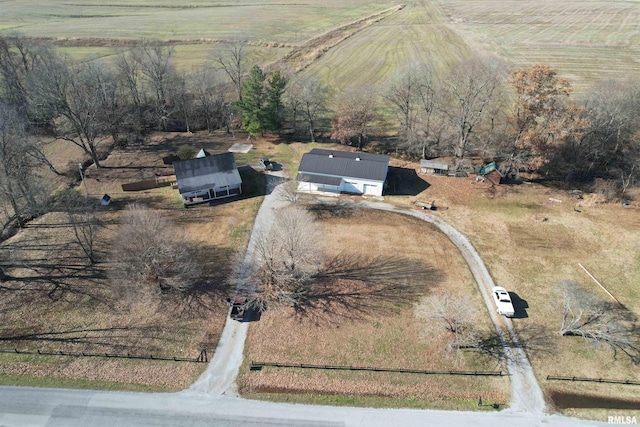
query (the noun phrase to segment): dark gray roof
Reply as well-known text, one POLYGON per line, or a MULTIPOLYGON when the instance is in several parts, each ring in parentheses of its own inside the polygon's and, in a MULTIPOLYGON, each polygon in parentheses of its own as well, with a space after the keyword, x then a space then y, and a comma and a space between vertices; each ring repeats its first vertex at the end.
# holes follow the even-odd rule
POLYGON ((385 181, 388 167, 389 156, 358 152, 358 153, 313 148, 310 152, 303 155, 299 168, 299 172, 313 174, 322 174, 343 177, 357 178, 381 181, 385 181))
POLYGON ((328 176, 318 175, 312 175, 305 173, 298 173, 296 180, 302 182, 307 182, 317 184, 329 185, 334 186, 340 186, 342 179, 340 178, 328 176))
POLYGON ((181 194, 188 192, 219 187, 237 185, 243 183, 237 170, 234 157, 232 153, 222 153, 224 154, 213 155, 200 158, 178 161, 173 163, 179 190, 181 194))

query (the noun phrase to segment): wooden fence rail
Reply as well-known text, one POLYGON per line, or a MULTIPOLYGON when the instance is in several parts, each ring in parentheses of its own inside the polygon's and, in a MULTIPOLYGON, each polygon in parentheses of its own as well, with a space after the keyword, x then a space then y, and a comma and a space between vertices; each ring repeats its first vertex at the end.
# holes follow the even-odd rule
POLYGON ((456 371, 452 370, 446 371, 430 371, 424 370, 402 369, 371 367, 345 366, 320 365, 304 364, 290 364, 267 362, 257 362, 251 361, 250 366, 250 371, 258 371, 265 367, 293 368, 306 369, 340 370, 381 372, 402 373, 422 374, 433 375, 451 375, 474 376, 504 376, 509 374, 498 371, 456 371))
POLYGON ((575 381, 576 382, 588 382, 609 383, 613 384, 636 385, 640 385, 640 381, 624 380, 609 379, 597 378, 571 377, 551 376, 547 376, 547 380, 575 381))
POLYGON ((85 357, 119 358, 126 359, 140 359, 164 361, 185 362, 202 363, 206 363, 208 359, 206 350, 202 350, 197 358, 187 358, 155 356, 151 354, 147 355, 124 354, 100 353, 77 352, 51 351, 44 351, 38 350, 34 351, 26 350, 18 350, 17 348, 9 349, 4 349, 0 348, 0 353, 26 354, 31 355, 54 356, 85 357))

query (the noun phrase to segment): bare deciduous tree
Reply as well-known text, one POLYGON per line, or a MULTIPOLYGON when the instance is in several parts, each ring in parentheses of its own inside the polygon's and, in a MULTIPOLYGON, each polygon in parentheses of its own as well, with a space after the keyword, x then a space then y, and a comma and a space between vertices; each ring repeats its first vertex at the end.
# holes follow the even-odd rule
POLYGON ((92 264, 97 262, 97 255, 95 250, 96 236, 97 230, 100 225, 96 211, 97 206, 94 200, 85 198, 77 191, 69 189, 58 194, 56 200, 59 207, 66 213, 74 234, 75 239, 88 261, 92 264))
POLYGON ((472 138, 479 130, 484 121, 496 110, 491 105, 496 102, 502 72, 498 66, 499 62, 485 58, 476 57, 458 64, 450 75, 443 83, 443 89, 439 96, 439 110, 447 119, 454 134, 454 152, 456 159, 456 166, 460 168, 472 138))
POLYGON ((378 117, 378 96, 369 88, 354 88, 347 89, 340 100, 336 115, 332 121, 332 131, 331 138, 338 141, 343 144, 347 144, 352 145, 354 138, 356 141, 357 147, 360 151, 365 144, 373 124, 378 117))
POLYGON ((304 209, 297 206, 285 207, 277 213, 276 219, 269 231, 258 234, 255 243, 257 263, 250 266, 239 264, 231 277, 231 283, 237 285, 238 279, 252 286, 246 289, 252 304, 257 310, 264 310, 269 305, 280 305, 295 306, 303 303, 308 294, 313 282, 312 278, 317 270, 322 253, 320 246, 319 232, 314 223, 313 216, 304 209))
POLYGON ((43 165, 44 154, 41 149, 33 139, 28 138, 25 128, 24 118, 13 108, 0 103, 0 201, 8 203, 10 210, 7 214, 7 224, 17 221, 18 226, 23 227, 26 220, 43 212, 45 208, 50 190, 45 179, 40 176, 37 167, 43 165))
POLYGON ((401 147, 406 149, 410 153, 421 152, 422 158, 426 158, 429 146, 438 140, 434 132, 434 115, 437 85, 431 68, 421 64, 413 64, 400 71, 390 83, 385 98, 391 104, 397 115, 400 122, 400 129, 401 147))
POLYGON ((67 59, 51 58, 50 62, 31 74, 31 88, 32 103, 40 105, 45 109, 51 109, 59 116, 54 123, 57 136, 81 148, 93 161, 96 167, 101 167, 97 147, 104 140, 105 96, 104 87, 109 84, 110 74, 103 69, 91 64, 76 64, 67 59))
POLYGON ((145 117, 146 95, 141 80, 142 71, 141 70, 141 56, 140 48, 134 47, 131 51, 120 53, 115 60, 115 64, 120 82, 123 88, 125 88, 124 93, 129 94, 126 98, 133 111, 133 115, 135 115, 134 126, 136 134, 139 137, 145 125, 145 117))
POLYGON ((118 233, 112 245, 113 249, 112 256, 117 265, 115 269, 117 277, 130 285, 135 287, 141 285, 152 292, 171 291, 186 292, 192 288, 201 275, 201 270, 185 233, 162 216, 159 212, 150 210, 134 204, 128 206, 118 233))
POLYGON ((288 178, 286 182, 282 183, 280 186, 280 198, 284 201, 291 204, 296 204, 301 200, 301 195, 298 190, 299 182, 295 179, 288 178))
POLYGON ((213 58, 214 63, 226 74, 231 81, 237 93, 238 101, 242 103, 243 95, 242 82, 249 69, 249 63, 247 59, 247 54, 244 47, 245 43, 241 41, 237 40, 231 42, 225 43, 214 51, 213 58))
POLYGON ((586 155, 589 159, 588 170, 618 178, 621 193, 625 193, 629 187, 635 183, 640 175, 640 83, 636 80, 628 79, 623 81, 611 80, 599 82, 588 93, 585 102, 585 107, 589 111, 590 125, 587 135, 588 143, 586 155))
POLYGON ((230 119, 233 115, 231 104, 226 97, 225 90, 215 74, 211 72, 210 67, 203 67, 194 75, 193 82, 194 95, 196 104, 199 108, 209 133, 221 126, 225 126, 229 134, 230 119))
POLYGON ((329 88, 323 84, 317 79, 312 78, 295 80, 292 84, 288 86, 286 92, 287 104, 292 114, 294 132, 296 131, 297 125, 297 117, 300 116, 306 124, 307 129, 311 142, 315 142, 315 136, 318 122, 323 114, 327 111, 326 103, 329 96, 329 88))
POLYGON ((166 131, 168 129, 171 118, 179 110, 175 106, 171 95, 175 91, 178 81, 176 72, 171 57, 174 51, 173 46, 164 45, 158 42, 146 43, 139 47, 139 56, 141 75, 151 89, 153 102, 153 110, 158 129, 166 131))
POLYGON ((465 348, 479 348, 481 338, 474 326, 476 311, 475 307, 468 298, 460 294, 447 294, 434 294, 424 299, 416 308, 416 315, 426 321, 425 329, 430 337, 443 343, 445 352, 453 355, 457 358, 461 350, 465 348))
POLYGON ((558 301, 561 305, 561 323, 558 332, 561 336, 579 336, 592 343, 609 345, 614 351, 621 351, 630 356, 635 363, 640 363, 640 350, 638 339, 636 320, 631 312, 617 304, 603 300, 594 293, 577 283, 570 281, 564 281, 556 284, 560 297, 558 301))

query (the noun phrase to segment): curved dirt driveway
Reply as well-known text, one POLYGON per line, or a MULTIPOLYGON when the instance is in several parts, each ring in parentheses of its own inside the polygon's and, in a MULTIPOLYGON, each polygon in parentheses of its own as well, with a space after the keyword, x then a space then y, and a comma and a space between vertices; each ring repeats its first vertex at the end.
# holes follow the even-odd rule
POLYGON ((545 401, 528 359, 517 338, 511 320, 497 314, 490 292, 491 288, 495 285, 492 278, 478 253, 467 238, 441 218, 433 215, 411 210, 401 210, 387 203, 365 202, 361 204, 369 208, 388 211, 415 217, 428 222, 434 225, 445 234, 460 251, 471 271, 482 295, 503 347, 511 382, 511 401, 508 411, 527 412, 533 415, 542 415, 545 411, 545 401))

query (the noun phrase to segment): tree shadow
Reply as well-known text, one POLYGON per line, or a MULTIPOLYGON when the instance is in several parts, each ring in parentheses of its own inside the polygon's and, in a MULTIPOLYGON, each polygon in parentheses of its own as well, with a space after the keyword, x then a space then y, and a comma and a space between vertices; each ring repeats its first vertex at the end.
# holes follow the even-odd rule
POLYGON ((389 165, 387 177, 387 189, 384 194, 393 195, 401 195, 416 196, 430 187, 429 183, 423 179, 417 174, 415 169, 390 166, 389 165))
POLYGON ((291 180, 287 178, 268 174, 263 176, 266 184, 265 194, 268 195, 272 193, 277 186, 291 181, 291 180))
POLYGON ((47 329, 40 325, 18 328, 4 328, 3 333, 0 337, 0 341, 3 345, 16 348, 23 344, 30 348, 42 350, 54 348, 67 351, 100 352, 133 352, 141 355, 160 352, 166 347, 168 342, 176 340, 168 337, 164 333, 164 325, 142 323, 134 325, 124 324, 108 327, 91 327, 85 326, 69 327, 61 329, 47 329))
POLYGON ((527 318, 529 317, 526 309, 530 308, 529 307, 528 302, 520 297, 517 293, 513 292, 508 292, 510 296, 514 310, 514 314, 511 318, 527 318))
POLYGON ((165 294, 160 304, 160 310, 167 313, 172 313, 180 317, 201 316, 207 316, 224 308, 223 301, 234 290, 228 283, 227 278, 231 271, 230 261, 235 253, 230 249, 207 245, 200 245, 193 248, 193 256, 202 268, 202 278, 190 288, 183 292, 170 292, 165 294))
POLYGON ((478 345, 476 349, 485 355, 500 361, 506 361, 505 347, 511 348, 524 349, 530 356, 551 355, 556 348, 556 344, 552 338, 552 335, 548 329, 542 325, 534 324, 528 324, 518 328, 518 343, 508 340, 505 345, 496 333, 488 333, 481 337, 478 345))
POLYGON ((322 200, 318 200, 305 206, 305 208, 319 220, 325 220, 333 218, 345 218, 355 216, 362 212, 360 205, 344 199, 338 199, 334 201, 327 202, 322 200))
POLYGON ((391 256, 374 256, 341 254, 326 261, 319 272, 313 278, 313 283, 305 299, 294 308, 297 316, 312 318, 317 322, 326 322, 333 323, 346 316, 350 319, 361 319, 373 314, 394 313, 407 308, 420 296, 428 292, 430 288, 441 282, 443 277, 440 271, 417 260, 391 256))

